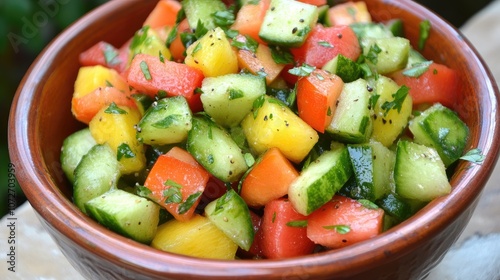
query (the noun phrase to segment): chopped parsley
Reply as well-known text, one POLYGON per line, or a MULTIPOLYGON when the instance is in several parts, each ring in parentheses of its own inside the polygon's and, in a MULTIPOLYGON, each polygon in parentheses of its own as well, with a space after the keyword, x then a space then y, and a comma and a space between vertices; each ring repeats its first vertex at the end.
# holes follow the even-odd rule
POLYGON ((177 209, 178 214, 183 214, 187 212, 194 204, 202 194, 202 193, 203 192, 199 191, 190 195, 189 195, 187 199, 179 205, 178 210, 177 209))
POLYGON ((153 127, 163 129, 167 128, 173 125, 174 124, 176 124, 179 119, 182 119, 182 115, 178 114, 171 114, 160 120, 152 124, 153 127))
POLYGON ((405 76, 417 78, 419 77, 429 69, 429 66, 434 62, 432 61, 425 61, 423 62, 413 64, 413 65, 409 68, 403 71, 402 74, 405 76))
POLYGON ((258 45, 258 42, 249 36, 247 35, 245 35, 245 40, 233 40, 231 43, 231 45, 241 50, 247 50, 253 52, 251 53, 255 53, 257 49, 258 45))
POLYGON ((208 32, 208 30, 205 26, 201 20, 198 20, 196 28, 194 32, 194 35, 197 37, 195 38, 200 38, 208 32))
POLYGON ((258 97, 258 98, 254 100, 253 105, 253 113, 254 119, 256 118, 258 113, 258 109, 262 107, 264 105, 265 99, 265 95, 262 95, 258 97))
POLYGON ((287 226, 292 227, 307 227, 307 220, 297 220, 295 221, 291 221, 286 223, 287 226))
POLYGON ((127 111, 123 109, 122 109, 116 105, 117 104, 113 102, 108 106, 110 107, 106 108, 104 112, 108 114, 127 114, 127 111))
POLYGON ((172 28, 168 34, 166 41, 166 43, 165 43, 167 48, 171 48, 170 47, 172 43, 176 38, 178 33, 178 26, 174 26, 176 27, 172 28))
POLYGON ((135 33, 133 37, 129 48, 131 49, 129 50, 134 50, 141 46, 146 40, 148 36, 149 26, 145 25, 147 26, 143 26, 140 30, 135 33))
POLYGON ((338 233, 341 234, 345 234, 349 233, 351 229, 349 225, 331 225, 329 226, 323 226, 323 228, 330 230, 334 230, 338 233))
POLYGON ((191 55, 192 53, 192 55, 196 53, 197 52, 202 49, 202 46, 200 42, 199 41, 192 51, 191 55))
POLYGON ((366 59, 374 64, 377 64, 378 62, 378 54, 382 51, 380 47, 376 44, 375 44, 371 46, 368 52, 365 57, 366 59))
POLYGON ((166 203, 181 203, 182 201, 182 196, 181 192, 182 186, 174 181, 169 179, 164 184, 164 185, 170 187, 163 191, 163 196, 166 197, 165 202, 166 203))
POLYGON ((139 196, 149 198, 151 196, 152 192, 150 189, 144 186, 137 184, 136 187, 136 194, 139 196))
POLYGON ((228 10, 221 11, 217 11, 211 15, 214 20, 214 24, 224 29, 232 25, 235 21, 234 5, 233 8, 229 8, 228 10))
POLYGON ((376 204, 371 201, 367 199, 358 199, 360 200, 356 200, 360 203, 366 208, 369 209, 377 209, 379 208, 376 204))
POLYGON ((309 76, 316 68, 305 63, 304 62, 301 66, 295 67, 289 70, 288 72, 293 75, 295 75, 301 77, 309 76))
POLYGON ((429 36, 431 27, 431 24, 429 20, 425 20, 421 22, 419 26, 419 35, 418 48, 422 51, 425 46, 425 44, 429 36))
POLYGON ((103 52, 106 64, 111 66, 119 64, 121 61, 120 62, 118 51, 112 46, 108 44, 106 44, 103 52))
POLYGON ((141 61, 140 63, 140 67, 143 74, 146 80, 148 80, 148 81, 152 79, 151 72, 150 74, 149 68, 146 62, 145 61, 141 61))
POLYGON ((229 100, 232 100, 244 97, 245 96, 243 91, 242 90, 230 88, 229 90, 228 88, 229 100))
POLYGON ((319 45, 323 47, 329 48, 333 48, 334 47, 330 42, 326 41, 319 41, 318 44, 319 45))
POLYGON ((387 101, 382 104, 381 108, 386 111, 385 112, 385 116, 391 109, 394 109, 398 111, 399 114, 400 112, 403 104, 409 92, 409 88, 404 85, 399 88, 397 92, 391 96, 395 99, 392 101, 387 101))
POLYGON ((460 157, 461 160, 463 160, 471 162, 477 164, 482 164, 485 158, 486 157, 482 154, 482 150, 477 148, 476 148, 468 151, 464 156, 460 157))
POLYGON ((117 149, 117 160, 119 161, 123 158, 134 158, 135 156, 134 152, 133 152, 128 144, 124 143, 123 143, 119 145, 117 149))
POLYGON ((269 47, 271 51, 271 55, 275 63, 280 64, 290 64, 294 62, 294 58, 293 56, 288 49, 287 49, 277 46, 270 45, 269 47))
POLYGON ((299 31, 297 32, 297 36, 306 36, 311 30, 312 29, 308 26, 305 27, 299 31))
POLYGON ((159 58, 160 62, 164 63, 165 62, 163 54, 160 49, 159 51, 159 58))

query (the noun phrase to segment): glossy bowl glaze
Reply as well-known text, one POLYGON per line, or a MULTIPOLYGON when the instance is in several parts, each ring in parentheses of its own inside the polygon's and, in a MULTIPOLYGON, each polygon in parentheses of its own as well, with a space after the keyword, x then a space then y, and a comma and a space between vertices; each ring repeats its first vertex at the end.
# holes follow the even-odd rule
POLYGON ((432 24, 431 33, 423 53, 428 58, 457 70, 463 82, 463 90, 457 93, 457 103, 455 108, 470 128, 471 135, 467 149, 480 148, 486 157, 482 165, 461 162, 451 180, 453 190, 451 194, 435 200, 410 219, 373 239, 342 249, 303 257, 280 260, 253 260, 219 261, 192 258, 162 252, 120 236, 104 228, 80 212, 71 200, 71 187, 64 176, 59 163, 60 148, 64 138, 83 126, 72 117, 70 107, 73 85, 79 67, 78 54, 102 39, 120 47, 139 27, 157 1, 128 0, 109 2, 84 17, 66 30, 38 57, 21 82, 13 103, 9 123, 9 141, 11 158, 16 167, 17 179, 44 226, 76 269, 89 279, 193 279, 219 279, 228 278, 251 279, 333 279, 355 278, 364 279, 419 279, 424 277, 439 261, 459 236, 472 214, 482 190, 492 171, 497 159, 500 135, 499 131, 498 90, 492 76, 475 50, 461 34, 437 16, 414 2, 398 0, 368 0, 367 4, 375 20, 383 21, 395 18, 403 18, 406 36, 415 44, 418 40, 419 23, 427 18, 432 24))

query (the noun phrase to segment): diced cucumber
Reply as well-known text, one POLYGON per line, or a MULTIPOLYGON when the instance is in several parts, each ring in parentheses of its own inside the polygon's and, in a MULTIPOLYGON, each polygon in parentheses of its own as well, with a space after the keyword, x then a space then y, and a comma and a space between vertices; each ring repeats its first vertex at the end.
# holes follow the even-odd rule
POLYGON ((156 102, 150 107, 137 125, 137 132, 136 137, 145 144, 154 145, 164 145, 176 143, 179 143, 187 139, 188 132, 192 126, 191 120, 192 118, 192 114, 186 99, 182 96, 177 96, 173 97, 163 98, 156 102))
POLYGON ((74 182, 74 173, 75 169, 78 165, 82 158, 93 146, 97 144, 87 127, 76 132, 70 135, 63 141, 60 158, 61 164, 62 169, 69 181, 72 183, 74 182))
POLYGON ((224 195, 208 204, 205 208, 205 213, 212 223, 228 236, 235 243, 244 250, 248 251, 253 242, 255 233, 253 227, 249 209, 245 201, 232 189, 227 191, 224 195))
POLYGON ((382 38, 374 39, 365 37, 360 40, 363 49, 363 53, 368 64, 376 69, 377 73, 382 74, 390 73, 405 68, 407 64, 410 48, 410 42, 408 39, 400 37, 382 38))
POLYGON ((218 125, 206 115, 195 115, 192 120, 193 126, 188 134, 187 145, 187 149, 203 167, 216 177, 225 182, 235 182, 248 168, 244 157, 242 151, 234 141, 226 130, 218 125))
POLYGON ((120 175, 120 169, 118 161, 114 152, 107 144, 99 144, 92 147, 86 155, 82 157, 82 158, 75 170, 75 176, 73 194, 74 203, 79 207, 82 212, 86 213, 85 204, 88 201, 103 194, 113 188, 115 188, 120 175))
POLYGON ((304 215, 308 215, 330 200, 339 189, 347 182, 353 171, 351 165, 347 148, 343 144, 334 143, 330 151, 327 151, 320 155, 316 160, 309 164, 307 168, 303 170, 299 176, 290 186, 288 192, 288 197, 297 212, 304 215))
POLYGON ((219 11, 225 11, 226 7, 224 3, 220 0, 183 0, 181 3, 190 27, 191 29, 196 29, 199 21, 208 31, 216 27, 214 21, 213 14, 219 11))
POLYGON ((388 27, 381 23, 367 22, 360 22, 356 23, 349 24, 353 30, 358 38, 358 39, 367 38, 372 38, 376 39, 383 38, 388 38, 395 37, 391 31, 388 27))
POLYGON ((140 93, 136 93, 138 94, 133 94, 132 97, 135 103, 141 114, 142 115, 144 115, 147 109, 152 105, 154 100, 148 95, 146 94, 140 93))
POLYGON ((171 58, 171 54, 169 50, 163 41, 159 36, 156 31, 152 29, 148 26, 144 26, 135 33, 129 46, 131 54, 129 55, 131 61, 134 56, 141 53, 159 57, 157 59, 170 60, 171 58))
POLYGON ((242 120, 252 109, 254 101, 260 96, 266 94, 266 86, 265 79, 259 76, 248 74, 230 74, 216 77, 208 77, 203 80, 202 87, 202 92, 201 99, 205 112, 209 115, 219 124, 225 127, 230 127, 238 125, 242 120))
POLYGON ((349 83, 354 81, 361 77, 362 73, 362 69, 357 63, 346 57, 340 54, 331 60, 324 65, 322 69, 334 74, 338 75, 345 83, 349 83))
POLYGON ((396 186, 396 193, 405 198, 427 202, 444 195, 449 194, 451 190, 451 186, 448 180, 445 167, 437 151, 433 148, 405 140, 400 140, 397 145, 394 178, 396 186))
POLYGON ((384 210, 385 213, 396 219, 396 222, 400 222, 410 217, 413 213, 412 209, 411 204, 397 194, 392 192, 390 192, 379 199, 375 201, 377 205, 384 210))
POLYGON ((394 36, 399 37, 404 37, 404 25, 402 20, 400 19, 393 19, 388 21, 384 24, 385 26, 394 36))
POLYGON ((260 38, 269 43, 272 44, 288 47, 297 47, 301 46, 316 23, 318 18, 318 9, 316 6, 293 0, 272 0, 268 9, 266 12, 259 34, 260 38))
POLYGON ((335 139, 342 142, 351 143, 362 143, 368 140, 372 131, 372 120, 371 116, 372 112, 370 108, 370 99, 371 95, 368 89, 368 83, 363 79, 359 79, 353 82, 345 84, 341 93, 331 122, 325 130, 335 139))
POLYGON ((438 103, 436 103, 409 122, 409 128, 414 136, 414 142, 432 147, 436 149, 446 167, 450 165, 461 157, 465 149, 469 134, 469 130, 466 124, 459 118, 457 114, 450 109, 438 103))
POLYGON ((367 199, 373 201, 380 198, 390 192, 391 188, 390 178, 392 174, 395 160, 395 154, 387 148, 378 142, 372 141, 370 143, 364 144, 349 145, 347 146, 353 169, 355 184, 350 189, 350 197, 358 199, 367 199))
POLYGON ((97 221, 104 226, 115 232, 142 243, 149 244, 154 238, 159 221, 159 215, 160 207, 153 202, 128 192, 118 189, 114 189, 92 199, 85 203, 85 208, 88 214, 97 221))

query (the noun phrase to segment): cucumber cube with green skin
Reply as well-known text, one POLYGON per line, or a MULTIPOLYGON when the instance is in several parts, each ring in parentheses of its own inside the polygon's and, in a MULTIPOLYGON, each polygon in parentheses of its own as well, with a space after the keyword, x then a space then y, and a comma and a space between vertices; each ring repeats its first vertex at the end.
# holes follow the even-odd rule
POLYGON ((259 76, 248 74, 229 74, 227 75, 212 77, 208 77, 204 79, 201 88, 203 93, 201 99, 203 106, 205 112, 209 115, 219 124, 225 127, 230 127, 237 126, 243 119, 253 109, 253 102, 260 96, 266 94, 266 86, 265 79, 259 76))
POLYGON ((136 137, 143 143, 151 145, 164 145, 178 143, 185 141, 187 138, 188 133, 192 126, 192 113, 186 100, 183 96, 176 96, 174 97, 162 98, 155 103, 147 110, 137 126, 137 130, 136 137))
POLYGON ((288 192, 288 197, 297 212, 303 215, 308 215, 332 199, 335 193, 346 183, 353 173, 351 165, 348 151, 345 145, 336 143, 332 145, 332 149, 321 154, 316 160, 311 163, 303 170, 299 176, 290 186, 288 192))
POLYGON ((88 214, 97 221, 104 226, 115 232, 119 233, 134 240, 148 245, 154 238, 159 221, 160 206, 147 199, 119 189, 114 189, 90 200, 85 203, 85 208, 88 214))
POLYGON ((200 114, 193 116, 192 123, 192 129, 189 131, 186 145, 187 149, 202 166, 213 175, 224 182, 235 182, 245 173, 248 168, 245 158, 241 149, 235 142, 227 131, 222 127, 217 124, 207 115, 200 114))
POLYGON ((224 195, 208 204, 205 208, 205 213, 211 222, 241 248, 247 251, 249 250, 253 242, 255 234, 249 209, 245 201, 232 189, 227 191, 224 195))
POLYGON ((353 30, 358 38, 358 39, 367 38, 379 39, 382 38, 390 38, 394 37, 394 35, 388 27, 381 23, 372 23, 374 22, 367 23, 363 23, 359 22, 361 23, 354 23, 350 25, 350 26, 353 30))
POLYGON ((380 74, 386 74, 406 68, 410 50, 410 42, 408 39, 400 37, 382 38, 377 39, 365 37, 360 40, 366 62, 380 74))
POLYGON ((459 118, 457 114, 450 109, 438 103, 432 106, 410 121, 409 128, 414 136, 414 141, 418 143, 432 147, 436 149, 445 165, 447 167, 457 160, 462 156, 466 146, 469 134, 469 130, 466 124, 459 118))
POLYGON ((317 22, 318 18, 318 9, 316 6, 293 0, 272 0, 263 20, 259 33, 259 37, 270 44, 288 47, 298 47, 302 45, 310 32, 317 22))
POLYGON ((224 3, 220 0, 183 0, 181 3, 190 27, 190 28, 195 29, 198 27, 198 23, 201 23, 205 29, 210 30, 216 27, 214 21, 213 14, 220 11, 225 11, 226 7, 224 3))
POLYGON ((340 54, 339 54, 323 66, 322 69, 327 71, 338 76, 346 83, 354 82, 356 80, 360 78, 362 74, 362 70, 360 66, 355 62, 348 58, 340 54))
POLYGON ((371 134, 373 127, 371 115, 370 102, 371 95, 368 89, 368 84, 366 80, 362 79, 359 79, 353 82, 344 84, 344 87, 338 99, 337 107, 334 112, 333 118, 330 124, 326 127, 326 132, 332 136, 335 140, 346 143, 362 143, 367 141, 371 134))
POLYGON ((88 127, 75 132, 67 137, 63 142, 60 159, 61 163, 61 167, 66 176, 71 183, 73 183, 75 179, 74 176, 74 172, 79 163, 84 155, 87 154, 90 149, 97 144, 92 136, 88 127))
POLYGON ((448 180, 444 164, 436 150, 430 147, 405 140, 400 140, 397 145, 396 154, 396 159, 394 173, 394 177, 396 188, 396 193, 404 198, 426 202, 428 202, 436 198, 451 193, 451 186, 448 180))
POLYGON ((378 142, 372 141, 370 143, 350 145, 347 146, 353 169, 354 177, 355 179, 349 190, 350 196, 356 199, 366 199, 373 201, 382 197, 391 191, 391 183, 390 179, 392 174, 395 160, 395 155, 396 154, 378 142))
POLYGON ((82 158, 75 170, 75 178, 73 188, 73 198, 74 202, 81 211, 86 213, 85 203, 90 200, 103 194, 111 189, 116 188, 118 180, 120 176, 120 167, 115 152, 106 144, 99 144, 92 147, 86 155, 82 157, 82 158))

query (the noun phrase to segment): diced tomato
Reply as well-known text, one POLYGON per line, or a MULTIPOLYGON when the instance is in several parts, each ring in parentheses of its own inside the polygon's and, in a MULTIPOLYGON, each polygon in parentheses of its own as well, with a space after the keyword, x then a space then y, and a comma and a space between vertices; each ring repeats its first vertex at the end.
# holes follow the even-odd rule
POLYGON ((149 95, 154 98, 159 93, 163 91, 168 96, 176 96, 181 95, 185 97, 192 111, 197 112, 202 110, 202 106, 200 98, 200 94, 195 93, 195 90, 200 87, 204 77, 202 72, 184 64, 170 61, 161 62, 158 57, 144 54, 137 54, 132 61, 130 66, 126 74, 127 80, 130 86, 141 92, 149 95))
POLYGON ((105 41, 101 41, 96 44, 87 50, 83 52, 79 56, 79 61, 82 66, 90 66, 101 65, 110 68, 114 69, 118 72, 122 72, 125 68, 127 63, 127 58, 121 51, 105 41))
POLYGON ((456 71, 444 65, 436 63, 432 63, 429 67, 428 70, 418 77, 410 77, 403 74, 404 70, 398 71, 389 75, 398 85, 405 85, 410 88, 409 93, 412 98, 414 107, 424 104, 440 103, 443 105, 453 109, 457 101, 458 92, 460 91, 460 80, 456 71))
POLYGON ((307 229, 305 225, 307 217, 300 214, 295 211, 290 201, 283 199, 274 200, 265 205, 261 227, 263 236, 261 242, 263 254, 266 258, 273 259, 302 256, 313 252, 315 245, 307 236, 307 229), (298 223, 298 225, 293 223, 298 223))
POLYGON ((76 119, 84 123, 88 124, 92 119, 103 107, 108 106, 113 103, 119 106, 126 106, 134 108, 136 107, 134 100, 130 97, 130 92, 123 92, 118 89, 114 87, 101 87, 81 97, 76 98, 72 98, 72 112, 76 119))
POLYGON ((308 37, 302 46, 298 48, 294 48, 290 49, 295 59, 299 63, 305 63, 320 68, 329 61, 339 54, 341 54, 350 59, 355 61, 361 53, 361 49, 356 35, 350 26, 346 26, 324 27, 318 24, 313 28, 308 37))
POLYGON ((235 21, 231 27, 231 29, 238 30, 240 34, 249 36, 261 44, 266 44, 258 35, 267 10, 270 4, 270 0, 262 0, 257 4, 249 4, 243 5, 237 13, 235 21))
POLYGON ((330 123, 333 117, 336 107, 335 105, 342 91, 344 84, 341 78, 336 75, 332 74, 320 69, 315 69, 309 76, 300 78, 297 83, 297 101, 298 113, 301 119, 302 119, 312 127, 319 132, 324 133, 325 129, 330 123))
POLYGON ((278 148, 269 148, 255 164, 249 173, 244 178, 241 189, 241 196, 250 207, 260 207, 275 199, 282 197, 287 194, 288 188, 292 181, 296 179, 299 175, 295 168, 291 163, 281 152, 278 148))
POLYGON ((160 0, 157 4, 153 10, 148 16, 143 25, 145 26, 149 26, 154 29, 159 27, 166 26, 171 26, 175 25, 177 14, 181 9, 183 7, 179 1, 171 0, 160 0))
POLYGON ((177 33, 176 37, 171 43, 169 47, 169 49, 171 53, 174 60, 174 61, 179 62, 183 62, 185 57, 185 53, 186 49, 180 37, 181 32, 182 33, 192 33, 192 31, 189 26, 189 24, 186 18, 185 18, 178 24, 177 29, 177 33))
POLYGON ((372 21, 371 16, 364 1, 360 1, 356 2, 349 1, 349 2, 342 3, 335 5, 328 9, 327 14, 327 21, 331 26, 342 25, 349 25, 353 23, 360 22, 366 23, 372 21))
POLYGON ((384 211, 380 208, 376 209, 371 209, 367 208, 357 201, 353 199, 337 195, 333 199, 312 213, 308 217, 307 236, 316 243, 331 248, 340 248, 365 240, 372 238, 382 232, 384 211))
POLYGON ((208 172, 202 167, 196 161, 187 151, 177 148, 177 150, 161 155, 154 164, 144 184, 151 192, 150 197, 163 207, 178 220, 183 221, 189 220, 192 216, 201 199, 201 195, 205 188, 210 176, 208 172))

